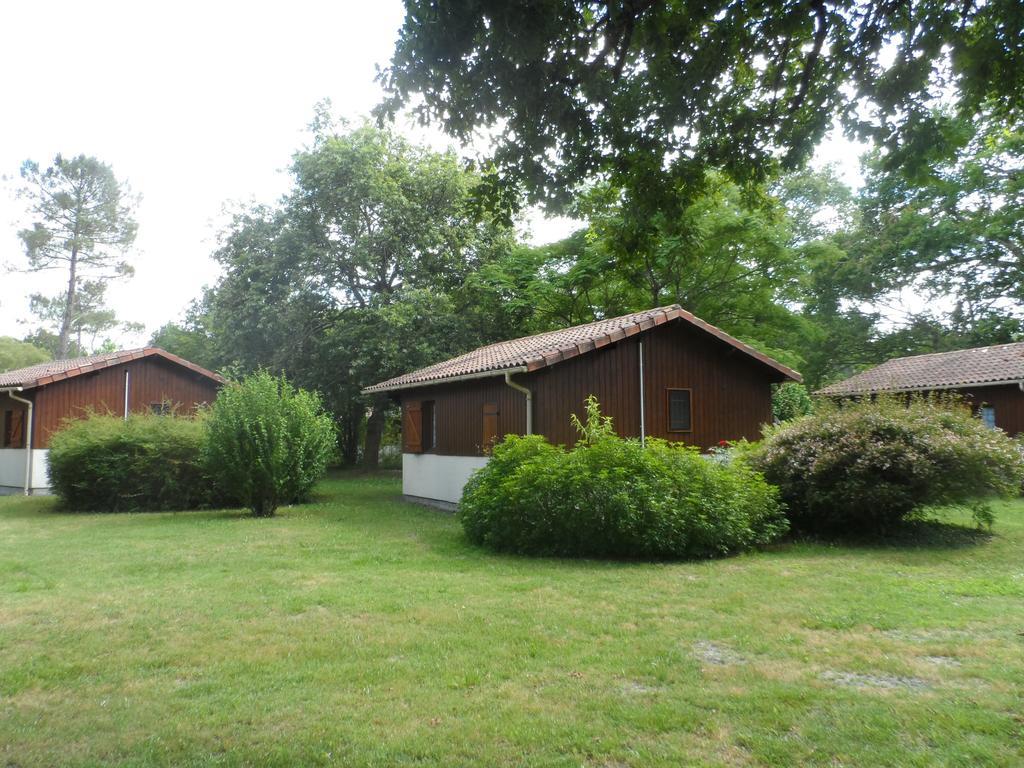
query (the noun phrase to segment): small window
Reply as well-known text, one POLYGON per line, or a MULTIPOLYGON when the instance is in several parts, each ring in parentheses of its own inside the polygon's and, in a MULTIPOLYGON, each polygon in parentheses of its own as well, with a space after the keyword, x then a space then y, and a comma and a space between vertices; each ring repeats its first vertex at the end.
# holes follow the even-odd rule
POLYGON ((436 444, 436 410, 434 401, 423 401, 422 406, 422 451, 426 452, 434 449, 436 444))
POLYGON ((985 426, 992 429, 996 429, 995 409, 991 406, 982 406, 980 409, 979 414, 985 426))
POLYGON ((172 407, 170 402, 165 401, 163 402, 151 403, 150 406, 151 412, 156 415, 164 416, 172 414, 172 407))
POLYGON ((691 389, 668 389, 668 432, 690 432, 692 428, 691 389))

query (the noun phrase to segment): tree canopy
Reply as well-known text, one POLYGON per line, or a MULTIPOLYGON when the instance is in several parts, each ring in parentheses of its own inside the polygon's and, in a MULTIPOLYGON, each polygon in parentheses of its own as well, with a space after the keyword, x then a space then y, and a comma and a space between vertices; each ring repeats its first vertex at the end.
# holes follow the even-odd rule
POLYGON ((948 298, 953 302, 955 318, 962 322, 978 322, 987 316, 1019 310, 1024 301, 1024 129, 1016 130, 997 120, 989 110, 970 120, 957 120, 963 146, 959 152, 935 162, 913 181, 886 169, 883 157, 876 153, 867 158, 867 182, 860 198, 866 230, 858 249, 878 291, 912 286, 932 299, 948 298))
POLYGON ((391 405, 387 397, 362 395, 365 386, 486 344, 673 302, 802 372, 811 389, 892 356, 1005 341, 1020 332, 1019 303, 997 280, 1012 282, 1014 265, 997 241, 1014 231, 1015 135, 982 121, 968 129, 955 156, 929 164, 928 184, 916 183, 872 157, 865 189, 853 192, 829 169, 803 169, 757 185, 738 183, 720 170, 706 170, 698 185, 676 193, 670 206, 640 218, 625 189, 609 179, 593 183, 575 196, 572 211, 585 224, 566 239, 541 246, 529 246, 499 217, 477 203, 489 176, 466 167, 454 156, 411 145, 385 127, 336 125, 321 113, 310 143, 293 156, 293 188, 279 203, 242 209, 225 230, 214 256, 223 268, 222 278, 191 307, 182 324, 168 324, 153 342, 209 367, 238 372, 266 369, 285 372, 297 385, 319 391, 336 420, 343 457, 373 464, 391 405), (941 303, 926 303, 898 324, 884 310, 885 301, 904 286, 920 286, 940 297, 963 290, 965 306, 985 307, 985 312, 941 312, 941 303))
POLYGON ((940 97, 952 101, 955 116, 970 118, 985 103, 997 104, 999 117, 1018 122, 1024 113, 1024 17, 1016 0, 914 0, 898 3, 857 0, 775 0, 750 4, 721 0, 662 3, 651 0, 535 0, 524 2, 406 0, 406 15, 391 63, 380 75, 388 96, 377 112, 388 117, 408 106, 424 122, 437 122, 452 136, 467 144, 481 128, 494 134, 493 161, 497 174, 526 191, 529 201, 569 206, 583 181, 612 181, 642 210, 669 213, 680 192, 697 188, 713 168, 740 184, 760 183, 801 167, 836 120, 852 133, 885 148, 888 166, 917 171, 957 142, 947 117, 932 108, 940 97))
POLYGON ((0 372, 14 370, 50 360, 51 356, 46 350, 28 342, 18 340, 8 336, 0 336, 0 372))
POLYGON ((56 356, 63 359, 69 355, 74 334, 81 335, 85 323, 92 323, 93 327, 109 326, 115 323, 112 315, 101 317, 103 292, 107 281, 133 274, 133 267, 121 257, 135 239, 137 228, 133 215, 134 202, 123 182, 118 181, 110 167, 95 158, 82 155, 72 158, 56 155, 52 165, 44 170, 36 162, 26 161, 21 167, 22 186, 19 194, 28 200, 30 224, 18 232, 28 261, 28 271, 62 270, 67 274, 66 290, 57 297, 34 296, 34 309, 44 322, 56 324, 56 356))
POLYGON ((464 168, 454 155, 411 145, 388 130, 366 125, 336 125, 322 112, 315 121, 312 143, 295 154, 292 165, 293 189, 278 206, 258 206, 239 213, 223 235, 215 257, 223 267, 223 277, 191 311, 184 327, 164 326, 158 340, 175 352, 213 346, 216 367, 247 371, 263 368, 286 372, 297 385, 318 390, 338 421, 344 456, 354 462, 361 438, 365 460, 374 464, 390 403, 385 395, 364 399, 360 390, 369 385, 491 339, 487 335, 494 322, 466 286, 472 274, 507 251, 514 239, 511 230, 478 214, 471 201, 480 177, 464 168))

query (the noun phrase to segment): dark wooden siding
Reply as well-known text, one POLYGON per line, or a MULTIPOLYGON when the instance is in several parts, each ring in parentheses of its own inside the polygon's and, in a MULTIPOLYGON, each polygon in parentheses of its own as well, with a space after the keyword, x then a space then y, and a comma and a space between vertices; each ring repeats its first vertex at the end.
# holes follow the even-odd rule
MULTIPOLYGON (((1024 432, 1024 395, 1016 384, 1010 385, 966 387, 957 389, 930 390, 922 390, 894 396, 910 398, 922 396, 955 394, 961 396, 977 415, 980 408, 987 405, 995 409, 995 425, 1012 437, 1024 432)), ((829 399, 837 401, 849 399, 845 397, 833 397, 829 399)), ((866 395, 866 397, 875 397, 875 395, 866 395)))
POLYGON ((958 391, 971 404, 975 411, 983 405, 989 405, 995 409, 995 425, 1012 436, 1024 432, 1024 395, 1017 385, 967 388, 958 391))
POLYGON ((598 398, 604 414, 611 417, 619 435, 639 437, 639 344, 644 343, 645 435, 708 448, 723 440, 758 439, 762 425, 771 421, 771 383, 779 377, 737 349, 684 323, 673 323, 543 370, 523 379, 535 392, 534 430, 557 443, 572 445, 576 437, 568 418, 571 412, 582 416, 585 398, 592 393, 598 398), (682 433, 668 431, 668 389, 691 389, 692 431, 682 433))
POLYGON ((48 447, 51 434, 59 430, 64 419, 81 417, 90 409, 100 412, 122 414, 124 409, 125 370, 130 371, 129 408, 131 412, 148 412, 152 403, 168 401, 177 406, 179 413, 192 413, 200 403, 211 403, 216 396, 217 384, 209 379, 165 360, 148 357, 52 383, 33 391, 35 399, 35 446, 41 448, 48 447))
MULTIPOLYGON (((625 340, 519 378, 534 392, 534 432, 545 435, 553 443, 569 445, 574 444, 576 435, 570 421, 571 413, 583 417, 585 399, 592 394, 597 397, 604 415, 611 417, 618 433, 624 436, 639 436, 639 397, 638 336, 625 340)), ((647 339, 650 333, 639 336, 647 339)))
MULTIPOLYGON (((9 410, 23 411, 27 407, 22 403, 15 400, 5 393, 0 393, 0 413, 9 410)), ((32 392, 27 393, 23 392, 18 394, 18 396, 27 399, 32 399, 32 392)))
MULTIPOLYGON (((569 414, 583 415, 585 399, 592 394, 598 398, 604 414, 612 417, 616 430, 624 436, 639 437, 639 341, 643 339, 645 364, 645 434, 708 448, 723 440, 759 438, 761 425, 771 421, 771 383, 782 377, 738 350, 680 321, 658 328, 530 374, 519 374, 514 378, 534 392, 534 433, 546 435, 552 442, 570 445, 576 441, 569 414), (691 389, 693 430, 684 434, 668 432, 667 390, 671 388, 691 389)), ((434 400, 437 423, 436 453, 447 455, 480 455, 482 451, 485 403, 498 404, 498 435, 525 433, 525 398, 498 377, 408 390, 398 393, 403 403, 434 400)))
POLYGON ((478 456, 484 453, 484 406, 494 404, 497 408, 496 418, 498 435, 525 433, 525 396, 508 387, 501 376, 496 378, 406 390, 400 392, 404 417, 409 403, 433 402, 437 427, 436 442, 430 452, 445 455, 478 456))

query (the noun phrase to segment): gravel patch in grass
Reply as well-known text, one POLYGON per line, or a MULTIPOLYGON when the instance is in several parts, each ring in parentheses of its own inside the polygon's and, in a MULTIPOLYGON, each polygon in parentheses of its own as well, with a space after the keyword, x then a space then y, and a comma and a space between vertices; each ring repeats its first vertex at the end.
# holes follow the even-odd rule
POLYGON ((962 666, 962 662, 955 657, 942 655, 928 655, 921 657, 923 661, 938 666, 955 667, 962 666))
POLYGON ((705 663, 713 665, 724 666, 743 664, 747 661, 745 657, 726 647, 709 641, 699 641, 694 644, 693 648, 695 656, 705 663))
POLYGON ((880 674, 868 674, 827 670, 820 675, 821 679, 846 687, 865 688, 923 690, 931 687, 929 683, 921 678, 880 674))
POLYGON ((892 629, 884 630, 880 633, 891 639, 914 643, 923 643, 961 639, 970 637, 970 633, 964 630, 959 630, 939 628, 940 629, 920 629, 914 630, 892 629))
POLYGON ((664 690, 664 686, 659 686, 647 684, 637 681, 626 681, 621 684, 621 689, 624 693, 632 695, 647 695, 657 693, 664 690))

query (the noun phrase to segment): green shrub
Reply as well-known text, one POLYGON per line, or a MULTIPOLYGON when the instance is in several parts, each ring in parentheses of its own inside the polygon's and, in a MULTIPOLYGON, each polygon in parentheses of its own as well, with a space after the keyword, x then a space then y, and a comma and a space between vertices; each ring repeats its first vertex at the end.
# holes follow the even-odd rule
POLYGON ((469 540, 497 550, 542 555, 660 559, 722 555, 766 543, 784 532, 787 526, 775 490, 742 462, 718 463, 701 456, 696 449, 649 439, 645 447, 638 440, 619 438, 612 430, 610 420, 601 416, 595 399, 588 399, 586 424, 574 420, 581 437, 572 451, 550 444, 541 436, 509 436, 495 446, 491 460, 468 481, 459 508, 459 517, 469 540))
POLYGON ((780 488, 793 527, 804 530, 852 534, 883 532, 907 517, 937 506, 960 505, 971 508, 979 524, 991 524, 992 518, 985 497, 1010 495, 1019 489, 1024 467, 1020 452, 1003 432, 985 427, 962 403, 950 398, 918 398, 880 398, 876 400, 822 405, 814 416, 768 428, 763 441, 746 449, 747 459, 765 474, 766 479, 780 488))
POLYGON ((232 502, 249 508, 257 516, 272 516, 279 505, 296 503, 306 499, 315 483, 323 474, 333 454, 335 443, 334 420, 324 411, 318 394, 295 389, 284 379, 260 372, 237 384, 225 386, 211 408, 207 422, 207 439, 204 451, 204 462, 219 492, 232 502))
MULTIPOLYGON (((1013 439, 1018 452, 1024 462, 1024 433, 1018 433, 1013 439)), ((1021 476, 1020 495, 1024 495, 1024 475, 1021 476)))
POLYGON ((201 420, 148 414, 131 415, 127 420, 119 416, 91 414, 84 419, 70 420, 51 438, 49 454, 49 472, 51 487, 68 508, 83 511, 126 511, 191 509, 209 502, 209 483, 201 468, 200 457, 204 434, 201 420))
POLYGON ((772 398, 772 409, 774 419, 778 422, 783 422, 798 418, 813 413, 814 403, 806 387, 802 384, 795 382, 787 382, 775 387, 772 398))

